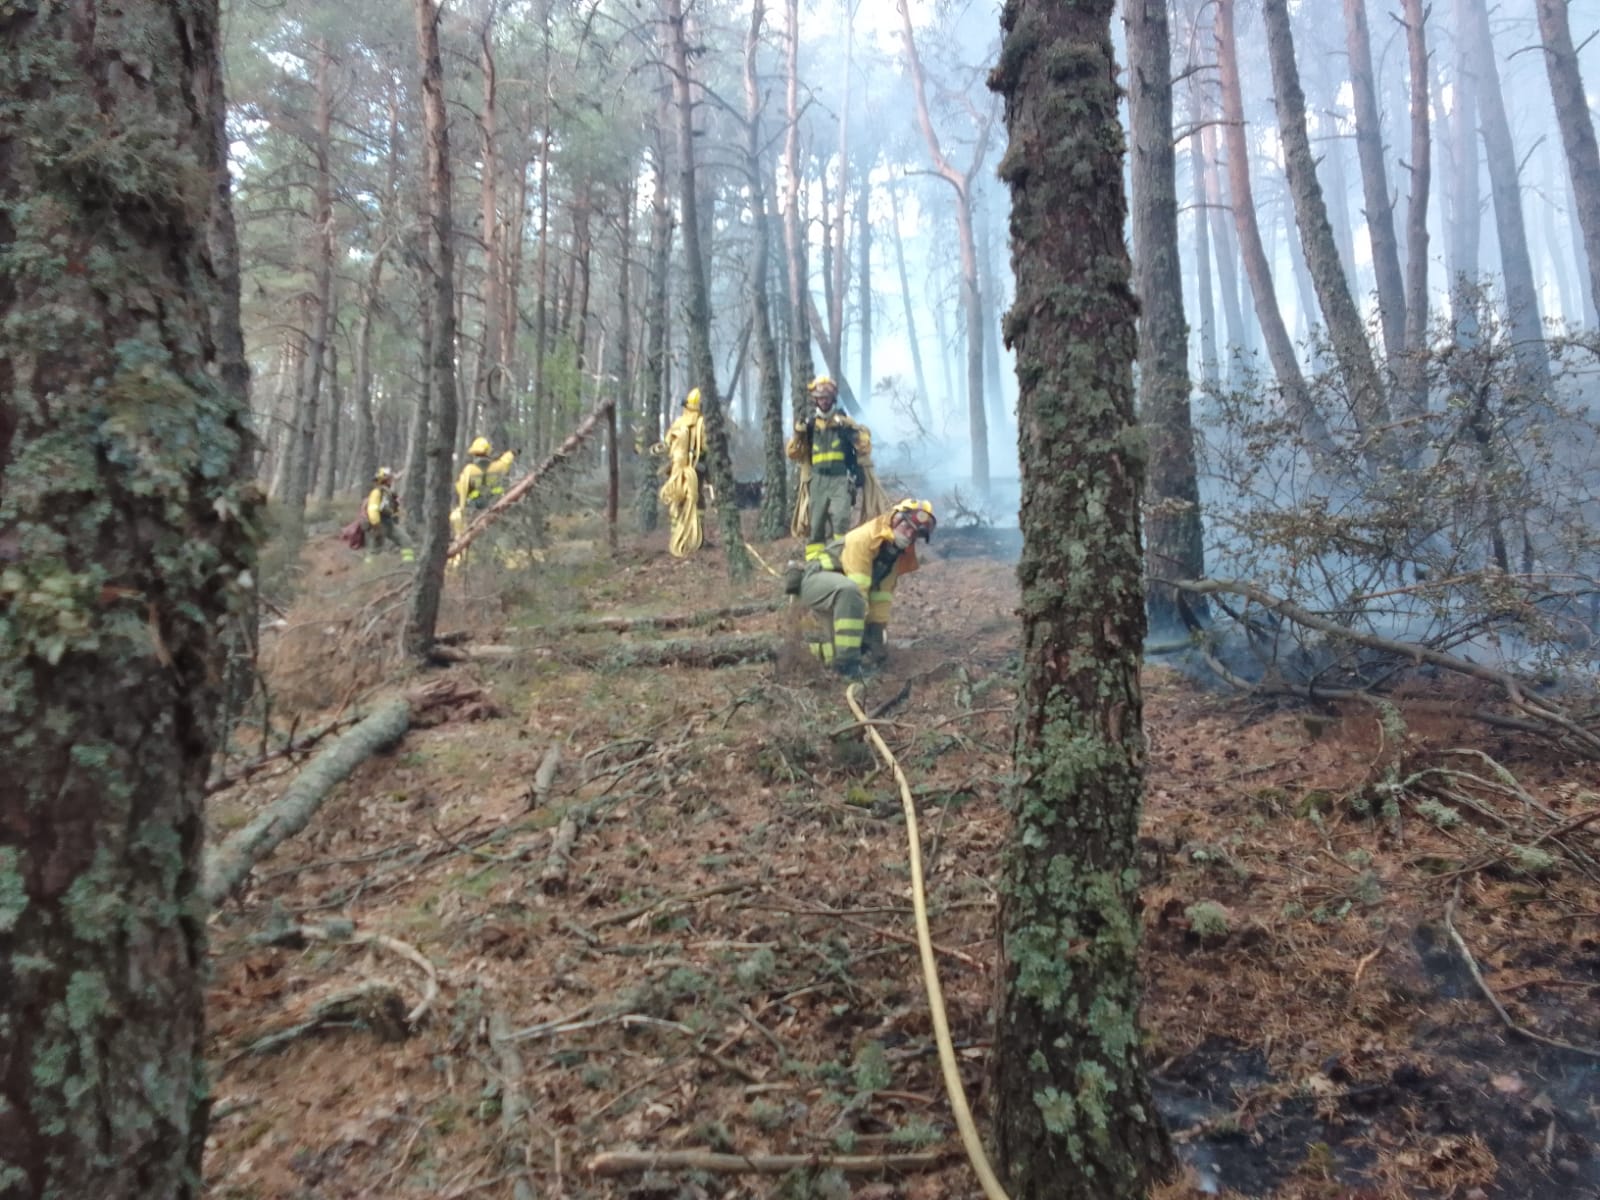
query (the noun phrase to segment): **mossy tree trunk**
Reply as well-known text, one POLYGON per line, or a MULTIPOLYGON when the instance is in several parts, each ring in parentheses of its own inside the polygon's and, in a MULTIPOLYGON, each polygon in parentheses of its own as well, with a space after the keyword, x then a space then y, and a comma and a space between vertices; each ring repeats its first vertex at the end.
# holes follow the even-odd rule
POLYGON ((414 9, 423 101, 428 218, 427 287, 431 290, 432 312, 429 371, 429 410, 424 430, 427 470, 418 505, 423 515, 421 549, 403 637, 407 653, 420 659, 432 651, 451 536, 448 517, 452 502, 452 458, 457 426, 456 334, 452 198, 447 116, 438 32, 439 13, 431 0, 415 0, 414 9))
POLYGON ((710 302, 704 260, 701 253, 691 77, 689 73, 688 50, 681 0, 663 0, 669 41, 666 49, 671 69, 677 113, 677 142, 685 274, 687 290, 687 331, 692 386, 699 388, 706 430, 706 467, 715 490, 730 578, 737 580, 747 577, 752 568, 742 534, 740 513, 736 505, 726 420, 717 386, 710 334, 710 302))
POLYGON ((230 343, 231 228, 218 122, 222 103, 217 4, 125 0, 121 5, 12 4, 0 24, 0 226, 0 748, 0 1196, 197 1198, 207 1102, 202 1053, 205 906, 198 893, 203 838, 202 795, 218 730, 226 613, 242 608, 254 555, 254 489, 244 481, 248 459, 243 365, 230 343))
POLYGON ((766 14, 763 0, 754 0, 750 25, 745 43, 744 78, 746 109, 746 162, 753 219, 751 232, 750 299, 758 376, 765 468, 757 530, 760 537, 771 540, 783 537, 789 528, 783 392, 778 348, 772 330, 768 284, 770 272, 770 224, 767 213, 765 178, 761 154, 763 101, 757 71, 760 30, 766 14))
POLYGON ((1017 292, 1005 333, 1018 358, 1023 660, 1011 808, 1015 820, 1001 883, 1001 997, 995 1039, 995 1137, 1013 1200, 1136 1200, 1169 1169, 1172 1154, 1139 1057, 1137 838, 1144 763, 1139 669, 1144 628, 1139 517, 1143 472, 1134 423, 1135 305, 1124 239, 1123 145, 1110 23, 1114 0, 1008 0, 1001 16, 1005 39, 990 85, 1005 96, 1009 147, 999 169, 1012 194, 1011 241, 1017 292))
MULTIPOLYGON (((1138 412, 1150 443, 1147 485, 1151 500, 1147 550, 1148 578, 1203 578, 1205 572, 1194 441, 1189 403, 1188 342, 1178 241, 1175 155, 1173 145, 1171 46, 1166 0, 1126 0, 1124 11, 1129 59, 1128 87, 1133 144, 1131 169, 1133 241, 1137 251, 1136 286, 1140 304, 1138 412)), ((1146 600, 1150 624, 1161 631, 1183 627, 1172 588, 1147 581, 1146 600)))

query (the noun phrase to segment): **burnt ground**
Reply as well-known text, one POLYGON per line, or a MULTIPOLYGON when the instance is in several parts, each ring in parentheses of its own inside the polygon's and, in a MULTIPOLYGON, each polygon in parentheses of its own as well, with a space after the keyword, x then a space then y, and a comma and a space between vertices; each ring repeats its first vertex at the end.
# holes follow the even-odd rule
MULTIPOLYGON (((206 1177, 212 1199, 514 1196, 520 1179, 539 1197, 976 1197, 943 1097, 912 936, 903 820, 892 780, 861 742, 838 685, 802 655, 782 611, 735 618, 701 630, 549 636, 550 623, 580 616, 688 612, 774 596, 769 577, 733 590, 714 547, 683 563, 666 556, 664 535, 629 544, 616 562, 578 526, 534 570, 511 575, 481 561, 453 578, 447 625, 467 631, 484 656, 431 673, 481 697, 365 764, 212 920, 211 1051, 216 1099, 206 1177), (936 1169, 905 1175, 592 1174, 592 1155, 625 1148, 795 1154, 949 1152, 936 1169), (763 632, 789 638, 777 661, 709 668, 619 666, 638 641, 763 632), (438 975, 439 994, 412 1030, 398 1011, 423 996, 423 971, 389 944, 285 939, 286 926, 340 924, 412 947, 438 975), (564 889, 540 883, 562 817, 580 824, 564 889), (364 982, 389 994, 388 1005, 317 1005, 364 982), (550 794, 534 801, 534 772, 552 744, 563 754, 550 794), (488 1035, 510 1029, 521 1070, 488 1035)), ((1600 1197, 1600 1059, 1581 1051, 1600 1045, 1600 826, 1578 824, 1598 804, 1595 767, 1453 714, 1454 697, 1430 684, 1392 715, 1364 706, 1316 712, 1222 692, 1153 664, 1145 677, 1151 764, 1144 827, 1147 1061, 1185 1168, 1161 1196, 1524 1198, 1600 1197), (1452 929, 1517 1027, 1579 1049, 1542 1045, 1507 1029, 1465 963, 1452 929)), ((868 685, 869 707, 906 692, 883 721, 917 794, 943 985, 980 1125, 984 1122, 998 857, 1008 830, 999 792, 1008 769, 1017 637, 1013 568, 990 558, 941 556, 937 539, 924 569, 901 585, 892 666, 868 685)), ((300 598, 264 643, 277 731, 304 731, 411 677, 386 677, 379 631, 398 623, 396 579, 324 544, 306 556, 300 598)), ((214 837, 235 828, 279 792, 288 775, 277 766, 211 798, 214 837)), ((259 751, 242 733, 235 762, 259 751)))

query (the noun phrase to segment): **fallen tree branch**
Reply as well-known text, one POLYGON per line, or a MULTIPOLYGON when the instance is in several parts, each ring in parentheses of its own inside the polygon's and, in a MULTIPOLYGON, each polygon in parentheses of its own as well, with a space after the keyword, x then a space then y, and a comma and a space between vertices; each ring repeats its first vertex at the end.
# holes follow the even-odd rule
POLYGON ((563 443, 535 469, 507 489, 504 495, 476 517, 447 550, 447 558, 452 559, 458 556, 509 508, 524 497, 550 473, 574 453, 593 432, 612 407, 613 401, 607 399, 601 401, 579 424, 563 443))
POLYGON ((669 639, 628 643, 600 652, 566 651, 562 657, 579 665, 621 668, 676 666, 711 668, 771 661, 777 658, 781 642, 769 635, 728 635, 706 639, 669 639))
POLYGON ((404 735, 411 720, 411 706, 405 698, 391 698, 318 753, 278 799, 232 835, 208 857, 201 895, 214 906, 241 885, 255 864, 289 837, 303 830, 330 792, 370 756, 397 743, 404 735))
POLYGON ((1557 729, 1565 734, 1591 757, 1600 757, 1600 733, 1582 727, 1560 708, 1529 696, 1523 691, 1523 682, 1513 675, 1421 644, 1404 642, 1350 628, 1287 600, 1281 599, 1246 581, 1205 579, 1201 580, 1159 580, 1166 585, 1198 594, 1229 594, 1244 598, 1296 624, 1327 635, 1420 664, 1425 663, 1495 685, 1515 710, 1549 727, 1542 731, 1550 737, 1557 729))
POLYGON ((719 621, 779 611, 787 606, 787 598, 779 600, 756 601, 696 612, 639 616, 630 618, 617 616, 589 618, 544 627, 538 632, 548 635, 556 635, 677 629, 715 623, 719 621))
POLYGON ((602 1176, 613 1176, 653 1170, 680 1171, 705 1171, 718 1173, 780 1175, 799 1170, 836 1170, 849 1174, 925 1171, 938 1168, 949 1156, 945 1151, 915 1154, 859 1155, 811 1155, 729 1154, 700 1150, 684 1151, 607 1151, 593 1156, 586 1165, 590 1173, 602 1176))
POLYGON ((1446 932, 1462 957, 1476 985, 1502 1022, 1511 1033, 1531 1041, 1565 1051, 1600 1060, 1600 1049, 1578 1045, 1537 1033, 1517 1024, 1485 980, 1474 956, 1453 923, 1453 913, 1460 894, 1461 885, 1459 879, 1453 894, 1445 909, 1444 918, 1446 932))
POLYGON ((312 942, 358 946, 375 946, 406 960, 421 971, 425 980, 421 1000, 407 1012, 404 1019, 408 1027, 415 1027, 431 1008, 439 993, 437 970, 429 960, 410 944, 385 934, 356 932, 353 922, 340 920, 323 925, 307 924, 288 926, 264 935, 252 936, 251 941, 258 945, 302 948, 312 942))
POLYGON ((357 723, 361 718, 353 716, 334 721, 299 738, 291 736, 284 746, 249 761, 231 773, 207 782, 204 793, 209 796, 244 781, 273 763, 310 749, 324 738, 357 723))
POLYGON ((374 979, 328 994, 316 1002, 307 1016, 265 1034, 228 1057, 222 1065, 224 1069, 239 1059, 250 1055, 267 1053, 280 1049, 296 1039, 327 1026, 363 1025, 373 1030, 384 1041, 403 1040, 409 1030, 404 1018, 404 1001, 398 988, 388 980, 374 979))
POLYGON ((534 1193, 526 1162, 526 1152, 518 1150, 518 1133, 527 1116, 529 1106, 523 1086, 524 1069, 521 1056, 511 1035, 510 1023, 502 1012, 496 1011, 490 1015, 488 1030, 490 1043, 497 1059, 500 1090, 500 1117, 501 1161, 514 1178, 513 1193, 516 1200, 533 1200, 534 1193))
POLYGON ((577 833, 578 824, 574 815, 569 812, 561 821, 554 837, 550 851, 540 875, 539 882, 541 890, 548 895, 554 895, 565 891, 567 884, 567 874, 577 833))
POLYGON ((561 751, 559 745, 553 743, 546 751, 537 769, 528 795, 526 811, 532 811, 548 804, 549 796, 561 758, 561 751))

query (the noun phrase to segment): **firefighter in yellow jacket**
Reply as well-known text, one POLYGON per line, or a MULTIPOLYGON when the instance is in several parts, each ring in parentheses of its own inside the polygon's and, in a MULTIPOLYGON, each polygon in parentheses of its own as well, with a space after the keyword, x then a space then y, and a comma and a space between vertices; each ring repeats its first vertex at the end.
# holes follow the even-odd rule
POLYGON ((701 470, 706 451, 706 433, 700 388, 694 388, 686 396, 682 412, 671 424, 664 440, 652 448, 652 454, 665 455, 664 470, 666 477, 658 492, 659 501, 668 507, 670 527, 669 551, 673 557, 685 557, 699 549, 703 543, 703 514, 705 499, 702 488, 701 470))
POLYGON ((802 465, 802 480, 793 527, 794 535, 806 534, 805 558, 809 563, 822 552, 829 537, 850 526, 857 483, 861 481, 863 468, 871 459, 871 432, 837 409, 838 387, 832 379, 823 375, 810 383, 808 390, 816 412, 809 419, 797 418, 786 452, 788 457, 802 465))
POLYGON ((468 448, 469 460, 458 476, 455 486, 457 505, 450 515, 453 535, 460 536, 471 519, 503 495, 516 452, 511 449, 496 457, 489 439, 479 435, 468 448))
POLYGON ((879 660, 886 655, 886 631, 898 578, 917 569, 914 541, 919 537, 928 542, 937 523, 930 501, 904 499, 885 514, 872 518, 822 549, 806 567, 799 583, 799 600, 816 615, 807 639, 814 655, 846 676, 860 675, 863 654, 879 660))
POLYGON ((370 552, 380 551, 389 546, 399 548, 403 562, 414 562, 413 547, 399 524, 399 501, 393 486, 393 473, 388 467, 380 467, 375 474, 372 487, 367 499, 365 510, 368 525, 366 542, 370 552))

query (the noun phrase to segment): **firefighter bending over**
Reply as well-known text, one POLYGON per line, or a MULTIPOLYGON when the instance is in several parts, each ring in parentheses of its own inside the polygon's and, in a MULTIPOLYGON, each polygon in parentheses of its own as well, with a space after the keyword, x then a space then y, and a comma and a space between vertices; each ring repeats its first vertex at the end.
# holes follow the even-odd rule
POLYGON ((863 656, 880 663, 887 657, 886 631, 897 579, 918 568, 913 542, 919 537, 928 542, 937 523, 930 501, 906 499, 894 505, 889 512, 871 519, 825 547, 800 571, 797 585, 791 573, 785 584, 815 616, 807 637, 813 655, 848 677, 860 675, 863 656))

